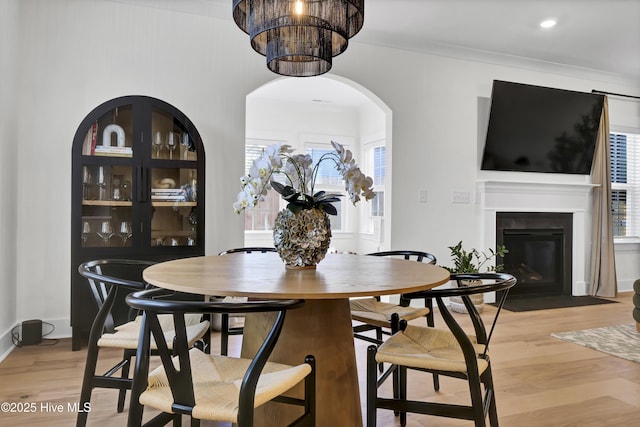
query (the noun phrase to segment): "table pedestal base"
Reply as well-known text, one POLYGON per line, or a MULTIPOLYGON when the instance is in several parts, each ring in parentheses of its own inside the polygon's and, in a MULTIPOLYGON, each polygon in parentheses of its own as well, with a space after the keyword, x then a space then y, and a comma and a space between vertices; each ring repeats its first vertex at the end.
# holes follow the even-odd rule
MULTIPOLYGON (((351 318, 348 299, 335 300, 307 300, 303 308, 291 310, 287 313, 283 330, 270 360, 293 365, 302 363, 307 354, 315 355, 316 360, 316 401, 317 409, 316 426, 323 427, 362 426, 362 417, 351 318)), ((266 335, 268 329, 273 322, 274 316, 269 314, 262 313, 246 315, 242 349, 242 357, 253 356, 266 335)), ((254 418, 256 426, 281 426, 286 425, 303 413, 301 409, 288 405, 270 403, 258 409, 254 418)), ((297 387, 293 393, 301 397, 302 387, 297 387)))

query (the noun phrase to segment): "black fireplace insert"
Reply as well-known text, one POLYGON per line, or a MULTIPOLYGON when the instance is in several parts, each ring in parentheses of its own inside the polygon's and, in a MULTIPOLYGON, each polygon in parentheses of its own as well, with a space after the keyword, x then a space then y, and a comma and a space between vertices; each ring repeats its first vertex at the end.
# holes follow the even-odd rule
POLYGON ((510 290, 510 297, 571 295, 572 273, 572 213, 514 212, 497 212, 496 217, 496 244, 505 245, 509 251, 503 260, 504 271, 515 276, 519 283, 510 290))

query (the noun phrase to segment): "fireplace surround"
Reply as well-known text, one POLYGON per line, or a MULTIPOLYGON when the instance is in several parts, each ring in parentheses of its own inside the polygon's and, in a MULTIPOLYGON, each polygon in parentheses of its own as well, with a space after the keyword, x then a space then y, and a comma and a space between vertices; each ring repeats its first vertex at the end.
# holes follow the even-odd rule
MULTIPOLYGON (((480 225, 480 238, 479 247, 495 248, 497 244, 497 221, 498 213, 557 213, 568 214, 571 219, 571 238, 564 238, 570 242, 571 250, 571 276, 568 283, 563 283, 562 293, 575 296, 587 295, 587 280, 591 241, 590 235, 591 209, 591 196, 594 185, 588 182, 588 177, 568 177, 571 181, 554 180, 555 176, 540 174, 551 181, 534 182, 530 181, 502 180, 487 180, 477 181, 477 192, 476 199, 480 225), (579 182, 579 178, 585 181, 579 182)), ((492 298, 487 296, 487 302, 491 302, 492 298)), ((518 284, 510 292, 514 292, 518 284)))

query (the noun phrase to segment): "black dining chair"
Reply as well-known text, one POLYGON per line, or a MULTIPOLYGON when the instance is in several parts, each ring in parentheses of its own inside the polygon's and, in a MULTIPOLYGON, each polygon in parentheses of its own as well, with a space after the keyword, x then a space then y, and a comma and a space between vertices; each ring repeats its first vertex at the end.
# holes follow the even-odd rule
MULTIPOLYGON (((91 395, 94 388, 110 388, 119 390, 117 412, 123 412, 127 389, 131 389, 132 381, 129 375, 131 361, 138 347, 141 319, 137 310, 129 310, 124 322, 119 322, 114 314, 115 303, 119 296, 131 292, 146 289, 142 279, 142 271, 155 263, 150 261, 122 259, 100 259, 82 263, 78 268, 80 275, 86 278, 93 297, 98 307, 98 311, 90 331, 79 408, 85 408, 90 405, 91 395), (104 374, 100 375, 95 373, 101 348, 115 348, 124 350, 122 359, 104 374)), ((206 334, 209 330, 209 322, 201 320, 201 314, 189 314, 187 318, 189 346, 200 340, 207 340, 206 334)), ((162 316, 160 320, 164 331, 169 337, 173 336, 173 322, 168 316, 162 316)), ((77 418, 76 427, 86 426, 88 412, 79 411, 77 418)))
MULTIPOLYGON (((382 344, 384 335, 391 335, 397 331, 392 330, 391 317, 393 313, 398 314, 402 320, 408 321, 422 317, 426 317, 428 326, 434 326, 434 320, 432 306, 432 301, 429 297, 424 299, 424 307, 414 307, 409 305, 409 300, 400 295, 399 304, 381 302, 380 297, 360 298, 354 298, 350 300, 350 306, 352 319, 361 323, 354 327, 354 337, 363 340, 377 344, 382 344), (361 334, 373 330, 377 333, 375 338, 361 334)), ((435 265, 437 261, 435 256, 427 252, 411 250, 393 250, 367 254, 371 256, 388 257, 396 257, 435 265)))
MULTIPOLYGON (((231 326, 231 319, 242 322, 244 317, 241 312, 231 315, 228 313, 223 313, 220 315, 221 323, 220 329, 221 333, 221 355, 228 355, 229 336, 234 335, 243 335, 243 326, 231 326)), ((272 247, 242 247, 240 248, 235 248, 226 250, 219 253, 219 255, 224 255, 240 253, 248 254, 255 253, 259 253, 276 252, 276 249, 272 247)))
MULTIPOLYGON (((428 326, 434 326, 433 308, 431 298, 424 298, 424 307, 411 306, 409 300, 400 295, 398 304, 383 302, 379 297, 357 298, 350 299, 350 306, 352 319, 360 323, 353 327, 355 338, 374 343, 378 345, 382 344, 384 335, 392 335, 397 332, 395 325, 390 321, 395 313, 402 320, 408 321, 424 317, 428 326), (377 336, 373 338, 362 333, 374 330, 377 336)), ((393 250, 370 253, 369 256, 392 257, 435 265, 437 261, 435 256, 429 252, 410 250, 393 250)), ((389 370, 386 375, 393 374, 394 389, 397 389, 399 380, 397 371, 389 370)), ((433 378, 434 388, 439 389, 439 377, 434 373, 433 378)), ((380 373, 384 372, 384 364, 380 362, 379 367, 380 373)))
POLYGON ((405 295, 406 299, 425 298, 435 299, 442 317, 448 328, 425 327, 408 324, 395 315, 393 320, 399 331, 379 346, 369 346, 367 353, 367 427, 376 427, 377 409, 389 409, 400 414, 400 426, 405 426, 407 412, 471 420, 479 427, 485 427, 487 413, 492 427, 497 427, 498 419, 489 350, 489 344, 500 313, 510 289, 517 283, 513 276, 502 273, 451 274, 451 279, 457 281, 458 288, 434 289, 405 295), (408 369, 467 380, 471 404, 438 400, 429 402, 410 399, 407 395, 407 373, 408 369), (488 329, 469 296, 487 292, 497 292, 498 301, 488 329), (379 397, 379 388, 387 377, 378 377, 378 363, 387 363, 399 374, 399 388, 394 387, 394 398, 379 397), (469 316, 473 330, 466 332, 446 306, 444 299, 453 296, 461 297, 469 316), (483 284, 466 286, 465 281, 481 280, 483 284))
POLYGON ((182 415, 191 417, 191 426, 200 426, 200 419, 232 423, 238 427, 253 427, 254 409, 270 401, 300 406, 302 413, 289 426, 315 427, 315 358, 309 354, 302 363, 293 366, 267 361, 276 344, 282 330, 287 311, 304 306, 304 300, 254 300, 245 302, 189 301, 174 298, 171 292, 161 289, 152 289, 127 295, 126 301, 129 305, 144 312, 141 343, 136 359, 136 366, 128 422, 129 427, 141 426, 145 406, 154 408, 162 412, 143 425, 148 426, 160 426, 172 422, 174 426, 181 425, 182 415), (196 348, 190 348, 187 337, 185 313, 254 313, 273 312, 275 319, 264 340, 253 358, 244 358, 207 354, 196 348), (159 320, 161 313, 170 313, 176 326, 175 341, 171 350, 159 320), (149 373, 149 356, 152 339, 156 342, 162 365, 149 373), (300 384, 302 397, 287 392, 300 384))

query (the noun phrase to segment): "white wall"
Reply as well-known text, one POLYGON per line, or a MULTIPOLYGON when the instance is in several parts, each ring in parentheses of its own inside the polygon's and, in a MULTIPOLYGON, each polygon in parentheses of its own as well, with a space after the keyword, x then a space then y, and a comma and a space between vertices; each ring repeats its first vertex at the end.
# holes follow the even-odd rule
POLYGON ((16 89, 12 83, 15 79, 15 67, 18 45, 17 32, 17 0, 11 0, 0 3, 0 183, 2 183, 2 199, 0 206, 0 361, 4 358, 3 354, 11 345, 11 329, 15 326, 16 316, 16 295, 17 291, 16 274, 17 257, 15 252, 16 238, 16 213, 15 204, 18 193, 16 184, 17 172, 17 152, 18 148, 17 127, 13 125, 17 117, 15 105, 16 89))
MULTIPOLYGON (((37 317, 55 323, 61 332, 68 326, 70 291, 70 194, 71 142, 77 127, 86 114, 102 102, 115 97, 134 94, 154 96, 175 105, 191 118, 201 133, 207 153, 206 250, 209 255, 227 247, 243 245, 242 220, 229 208, 237 193, 236 180, 243 172, 246 94, 275 77, 266 70, 264 59, 250 49, 248 39, 230 20, 222 20, 121 4, 91 0, 35 0, 9 3, 8 11, 18 8, 18 19, 2 10, 3 30, 15 35, 2 38, 3 87, 14 86, 15 94, 9 107, 2 101, 2 174, 15 189, 3 189, 5 195, 15 191, 11 208, 3 197, 0 226, 16 231, 18 238, 7 242, 3 234, 2 259, 2 323, 7 321, 5 296, 18 292, 14 322, 37 317), (16 74, 8 86, 4 75, 11 75, 5 46, 19 46, 16 74), (9 110, 16 118, 11 125, 6 122, 9 110)), ((635 86, 572 76, 556 68, 551 73, 396 50, 358 43, 356 36, 346 53, 335 59, 332 73, 353 80, 377 95, 393 112, 393 197, 390 247, 424 248, 434 253, 443 264, 448 260, 447 246, 462 238, 472 246, 479 241, 478 218, 474 204, 452 205, 452 191, 474 191, 478 172, 477 97, 489 97, 493 78, 585 91, 595 88, 621 93, 640 93, 639 82, 635 86), (421 187, 427 190, 428 203, 418 203, 417 193, 421 187)))
POLYGON ((69 334, 70 290, 70 194, 71 148, 73 136, 82 119, 96 106, 107 100, 124 95, 149 95, 165 100, 180 109, 194 122, 204 140, 208 167, 206 205, 206 252, 211 253, 242 243, 241 221, 230 207, 237 190, 229 181, 241 175, 244 139, 244 96, 273 76, 262 66, 262 61, 248 50, 242 33, 236 31, 234 24, 191 15, 101 1, 38 0, 18 3, 17 36, 23 41, 18 59, 19 72, 14 80, 17 95, 15 128, 17 135, 12 146, 17 153, 17 204, 18 220, 14 221, 19 238, 16 245, 17 303, 16 321, 38 318, 52 322, 61 334, 69 334))

